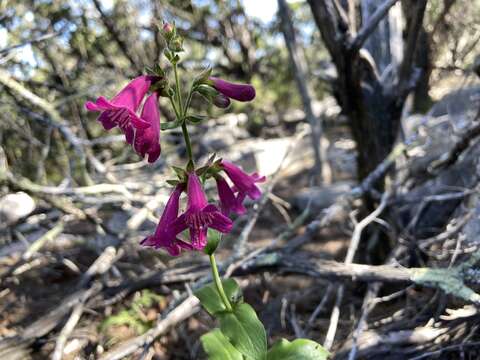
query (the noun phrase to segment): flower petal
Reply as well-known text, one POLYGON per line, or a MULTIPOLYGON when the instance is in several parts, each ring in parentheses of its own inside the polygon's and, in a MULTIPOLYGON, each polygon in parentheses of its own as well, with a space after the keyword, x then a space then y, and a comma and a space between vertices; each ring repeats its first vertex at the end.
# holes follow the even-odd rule
POLYGON ((148 129, 137 129, 134 142, 134 149, 139 155, 143 157, 148 153, 148 161, 153 162, 157 160, 160 155, 161 149, 159 142, 160 132, 160 114, 158 108, 158 95, 155 93, 148 97, 144 105, 141 116, 142 120, 149 124, 148 129))
POLYGON ((154 78, 150 76, 143 76, 143 75, 136 78, 127 84, 111 101, 111 103, 117 106, 128 108, 134 112, 138 109, 143 99, 147 93, 154 78))
POLYGON ((207 199, 199 179, 197 175, 193 172, 188 175, 187 194, 187 202, 188 200, 187 209, 192 210, 198 209, 199 210, 203 208, 208 204, 207 199))
POLYGON ((252 85, 248 84, 243 84, 233 83, 214 77, 210 77, 210 79, 213 83, 213 87, 218 91, 228 97, 242 102, 250 101, 254 99, 256 94, 255 89, 252 85))

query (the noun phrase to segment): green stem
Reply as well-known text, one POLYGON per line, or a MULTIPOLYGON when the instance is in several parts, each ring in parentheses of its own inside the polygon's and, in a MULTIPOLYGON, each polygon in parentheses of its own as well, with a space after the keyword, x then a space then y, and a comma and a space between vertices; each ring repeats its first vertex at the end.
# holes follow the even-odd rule
POLYGON ((229 312, 233 311, 233 309, 225 293, 218 270, 215 259, 214 254, 210 254, 212 255, 209 255, 211 265, 212 273, 213 278, 218 292, 222 301, 229 312))
POLYGON ((169 95, 169 99, 173 108, 177 119, 180 119, 181 118, 179 113, 178 112, 174 99, 170 96, 169 95))
MULTIPOLYGON (((178 74, 177 64, 173 62, 173 66, 175 78, 176 92, 178 104, 179 111, 176 110, 175 105, 172 99, 170 98, 178 119, 183 119, 186 115, 188 104, 184 109, 183 105, 178 74)), ((190 139, 186 123, 183 120, 182 127, 182 131, 186 147, 187 153, 189 160, 192 164, 194 163, 193 156, 192 148, 190 139)), ((191 98, 191 93, 190 93, 187 101, 189 105, 191 98)))
POLYGON ((189 161, 193 162, 191 163, 193 164, 194 163, 192 149, 191 143, 188 131, 187 126, 185 122, 183 122, 182 125, 182 131, 186 147, 188 158, 189 156, 189 161))
POLYGON ((179 80, 177 68, 177 64, 175 63, 174 62, 173 66, 175 78, 176 88, 176 92, 178 104, 179 106, 180 114, 184 115, 184 111, 182 101, 182 96, 180 90, 179 80))
POLYGON ((192 88, 188 95, 185 105, 185 107, 183 116, 186 117, 188 109, 190 105, 193 93, 193 89, 192 88))

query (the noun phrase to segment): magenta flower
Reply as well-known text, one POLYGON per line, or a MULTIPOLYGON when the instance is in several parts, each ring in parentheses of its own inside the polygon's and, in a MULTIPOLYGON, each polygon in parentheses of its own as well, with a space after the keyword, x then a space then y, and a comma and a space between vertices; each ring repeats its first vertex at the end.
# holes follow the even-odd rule
POLYGON ((189 250, 193 249, 191 245, 177 238, 177 234, 182 231, 172 226, 178 215, 179 205, 179 200, 180 196, 183 191, 183 185, 177 185, 177 186, 172 193, 166 205, 155 232, 154 235, 149 236, 140 242, 141 245, 154 247, 155 249, 164 248, 168 251, 170 255, 175 256, 180 254, 181 249, 189 250))
POLYGON ((150 127, 148 123, 138 117, 136 113, 143 99, 147 93, 154 77, 150 76, 139 76, 133 80, 128 84, 110 101, 101 95, 95 102, 88 101, 85 105, 86 109, 90 111, 101 112, 98 119, 102 124, 105 130, 109 130, 117 126, 122 129, 125 134, 127 143, 132 144, 134 136, 134 128, 143 129, 150 127))
POLYGON ((252 85, 248 84, 241 84, 233 83, 214 77, 210 77, 209 79, 212 83, 213 87, 222 94, 228 97, 239 101, 244 102, 250 101, 254 99, 256 94, 255 89, 252 85))
POLYGON ((143 158, 148 153, 148 162, 152 163, 156 161, 160 155, 161 149, 159 142, 160 136, 160 115, 158 107, 158 95, 155 92, 146 99, 142 112, 141 119, 150 125, 145 129, 140 128, 136 130, 133 146, 136 152, 143 158))
POLYGON ((190 173, 188 177, 187 192, 187 210, 175 220, 172 225, 178 232, 189 229, 192 247, 198 250, 202 250, 205 246, 207 242, 207 232, 209 227, 223 233, 227 233, 231 231, 233 225, 231 220, 220 212, 216 206, 208 203, 198 176, 194 173, 190 173))
POLYGON ((220 176, 216 176, 215 178, 220 201, 220 205, 222 212, 225 216, 230 216, 228 215, 233 212, 239 215, 245 214, 246 210, 242 203, 243 199, 236 197, 233 191, 229 185, 224 178, 220 176))
POLYGON ((249 175, 241 169, 232 163, 231 163, 222 159, 221 164, 224 170, 235 186, 235 190, 238 192, 238 199, 242 201, 246 197, 244 196, 249 196, 253 201, 261 197, 261 192, 259 188, 254 183, 260 183, 265 181, 265 176, 261 177, 256 173, 249 175))

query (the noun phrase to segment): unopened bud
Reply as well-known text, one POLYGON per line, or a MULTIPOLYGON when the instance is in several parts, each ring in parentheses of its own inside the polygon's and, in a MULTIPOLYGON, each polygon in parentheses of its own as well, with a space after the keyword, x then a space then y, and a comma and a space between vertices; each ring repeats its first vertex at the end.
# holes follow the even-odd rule
POLYGON ((230 104, 230 99, 224 95, 219 93, 218 95, 213 98, 213 104, 218 107, 221 108, 228 108, 230 104))
POLYGON ((168 47, 171 51, 175 52, 179 52, 183 51, 183 39, 182 37, 177 35, 178 36, 174 36, 168 43, 168 47))
POLYGON ((166 22, 163 26, 163 30, 165 33, 169 33, 173 31, 173 27, 170 23, 166 22))

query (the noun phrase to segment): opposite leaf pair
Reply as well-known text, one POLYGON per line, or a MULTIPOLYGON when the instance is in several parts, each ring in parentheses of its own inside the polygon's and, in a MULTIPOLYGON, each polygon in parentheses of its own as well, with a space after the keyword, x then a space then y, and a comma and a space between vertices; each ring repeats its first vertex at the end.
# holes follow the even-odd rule
POLYGON ((244 302, 238 284, 232 279, 221 281, 226 294, 232 305, 232 310, 228 311, 217 291, 214 284, 210 284, 198 290, 195 294, 199 299, 207 312, 219 320, 220 326, 201 337, 201 341, 209 360, 326 360, 329 353, 318 344, 308 339, 297 339, 292 342, 283 339, 274 344, 271 349, 267 351, 266 331, 252 307, 244 302))

